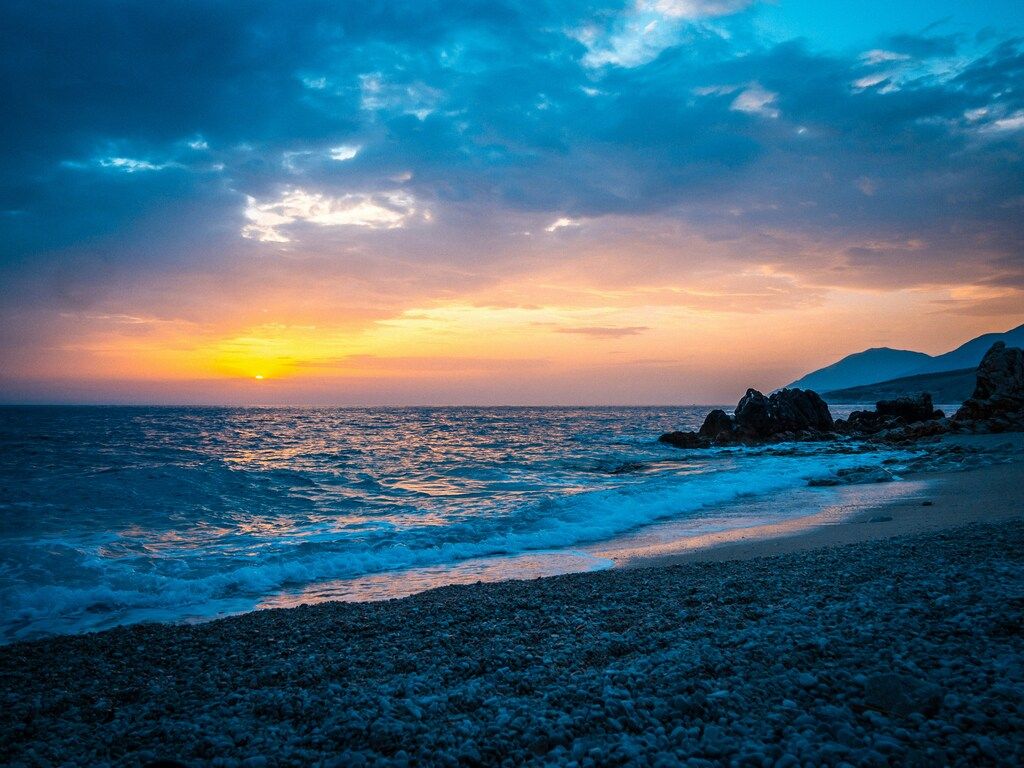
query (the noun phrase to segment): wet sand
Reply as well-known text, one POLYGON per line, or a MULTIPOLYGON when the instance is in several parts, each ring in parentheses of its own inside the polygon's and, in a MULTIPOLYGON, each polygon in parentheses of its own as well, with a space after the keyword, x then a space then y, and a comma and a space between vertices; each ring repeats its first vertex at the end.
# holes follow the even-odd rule
MULTIPOLYGON (((1014 461, 962 471, 913 474, 901 483, 888 484, 881 491, 892 491, 892 497, 878 503, 847 501, 809 515, 775 523, 665 542, 658 545, 604 552, 626 567, 651 567, 698 561, 741 560, 943 530, 977 522, 995 522, 1024 517, 1024 434, 1005 434, 955 438, 946 441, 986 451, 998 450, 1014 461)), ((840 495, 863 496, 863 487, 853 486, 839 491, 840 495)))
POLYGON ((706 550, 631 562, 629 567, 531 580, 444 587, 402 599, 368 603, 332 603, 260 611, 198 625, 143 624, 98 633, 14 644, 0 648, 0 753, 8 765, 140 766, 161 759, 192 766, 529 765, 603 766, 1002 765, 1024 764, 1024 520, 1020 520, 1022 462, 925 478, 897 502, 800 533, 762 540, 725 540, 706 550))

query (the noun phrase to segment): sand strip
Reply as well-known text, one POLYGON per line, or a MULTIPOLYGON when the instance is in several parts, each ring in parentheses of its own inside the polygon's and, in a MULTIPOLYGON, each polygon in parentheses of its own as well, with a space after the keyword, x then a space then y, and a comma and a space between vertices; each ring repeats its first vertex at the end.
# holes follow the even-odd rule
POLYGON ((1024 516, 1024 461, 970 470, 917 476, 911 494, 859 511, 844 519, 837 519, 828 511, 773 524, 710 534, 683 540, 660 547, 656 555, 639 551, 621 561, 627 567, 648 567, 706 560, 739 560, 855 543, 952 528, 975 522, 995 522, 1024 516))

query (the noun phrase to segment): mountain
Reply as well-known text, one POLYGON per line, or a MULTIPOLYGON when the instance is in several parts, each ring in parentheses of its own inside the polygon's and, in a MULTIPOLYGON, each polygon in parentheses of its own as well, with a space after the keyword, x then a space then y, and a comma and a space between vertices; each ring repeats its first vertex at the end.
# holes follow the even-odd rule
POLYGON ((869 349, 846 357, 833 364, 810 373, 788 385, 791 388, 811 389, 820 392, 840 389, 863 384, 869 384, 897 378, 917 370, 932 359, 927 354, 906 350, 900 350, 883 347, 869 349))
POLYGON ((958 370, 914 375, 877 383, 820 393, 830 403, 873 403, 883 399, 894 399, 900 396, 922 392, 929 392, 936 404, 957 404, 970 397, 975 387, 977 370, 973 367, 958 370))
POLYGON ((976 367, 985 353, 997 341, 1003 341, 1009 346, 1024 347, 1024 325, 1002 333, 990 333, 977 337, 946 353, 934 356, 912 351, 887 348, 874 348, 850 355, 833 364, 812 372, 791 383, 788 387, 808 388, 820 392, 832 392, 890 381, 903 377, 953 371, 976 367))
POLYGON ((1004 341, 1008 347, 1024 347, 1024 325, 1003 333, 993 333, 985 334, 969 341, 952 351, 933 357, 919 368, 915 369, 912 373, 931 373, 971 367, 976 367, 984 355, 996 341, 1004 341))

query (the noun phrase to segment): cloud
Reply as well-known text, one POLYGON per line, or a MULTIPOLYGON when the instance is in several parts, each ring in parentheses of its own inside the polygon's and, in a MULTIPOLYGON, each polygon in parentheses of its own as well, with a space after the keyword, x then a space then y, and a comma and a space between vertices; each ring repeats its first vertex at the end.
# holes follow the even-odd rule
POLYGON ((242 230, 242 236, 264 242, 288 243, 291 239, 281 232, 282 228, 300 221, 325 227, 353 226, 374 229, 393 229, 402 227, 417 214, 429 216, 429 211, 418 212, 415 199, 404 192, 396 191, 374 194, 353 193, 332 197, 319 193, 312 193, 300 188, 293 188, 285 191, 279 199, 263 203, 248 196, 245 215, 249 222, 242 230))
POLYGON ((908 54, 880 49, 872 49, 861 54, 860 58, 862 62, 868 65, 875 65, 885 63, 909 60, 911 58, 908 54))
POLYGON ((979 131, 989 133, 1003 133, 1024 130, 1024 109, 1007 116, 992 120, 979 127, 979 131))
POLYGON ((775 106, 779 94, 765 89, 757 83, 753 83, 738 94, 731 104, 730 108, 736 111, 772 118, 779 118, 780 110, 775 106))
POLYGON ((855 183, 858 189, 866 196, 870 197, 874 196, 877 191, 878 187, 877 183, 873 179, 866 177, 861 177, 857 179, 855 183))
POLYGON ((78 170, 109 169, 129 174, 151 171, 160 171, 169 168, 182 168, 182 164, 172 161, 156 162, 149 160, 116 156, 98 157, 89 161, 74 161, 68 160, 61 163, 61 167, 78 170))
MULTIPOLYGON (((169 318, 221 310, 208 297, 230 291, 232 311, 249 312, 245 296, 273 284, 294 298, 329 285, 347 285, 347 293, 322 294, 322 303, 366 319, 516 282, 573 302, 647 302, 713 312, 780 312, 823 303, 831 290, 890 291, 997 279, 1024 286, 1023 196, 1024 46, 998 30, 985 36, 883 35, 838 48, 763 35, 753 6, 741 2, 433 3, 332 4, 267 2, 240 8, 188 3, 126 4, 102 1, 85 5, 0 4, 6 47, 0 66, 6 120, 0 126, 0 275, 4 279, 3 321, 19 316, 19 338, 43 337, 32 320, 69 305, 134 316, 163 301, 169 318), (267 259, 261 242, 287 244, 286 259, 267 259)), ((615 327, 641 327, 645 318, 618 318, 615 327)))
POLYGON ((406 82, 389 82, 382 72, 358 75, 361 91, 361 108, 369 112, 390 111, 413 116, 422 121, 435 111, 443 98, 443 92, 420 81, 406 82))
POLYGON ((615 16, 607 26, 592 22, 575 29, 571 35, 588 49, 582 61, 586 67, 599 68, 609 65, 627 68, 641 66, 655 59, 664 51, 682 42, 686 38, 687 26, 705 20, 740 13, 752 4, 754 0, 638 0, 615 16))
POLYGON ((572 218, 564 217, 560 217, 547 226, 545 227, 545 231, 551 233, 564 228, 572 228, 581 226, 581 222, 572 218))
POLYGON ((173 165, 169 163, 161 163, 157 164, 149 161, 120 157, 112 157, 110 158, 99 158, 98 163, 101 167, 122 170, 127 173, 133 173, 141 171, 145 171, 162 170, 173 165))
POLYGON ((740 12, 750 6, 755 0, 641 0, 639 7, 658 12, 669 18, 678 18, 692 20, 724 16, 740 12))
POLYGON ((340 161, 346 161, 355 158, 361 149, 361 146, 355 145, 344 144, 330 148, 330 155, 333 160, 340 161))
POLYGON ((575 334, 601 338, 617 338, 627 336, 634 336, 649 330, 648 326, 625 326, 617 327, 595 326, 588 326, 584 327, 565 327, 556 329, 558 333, 575 334))

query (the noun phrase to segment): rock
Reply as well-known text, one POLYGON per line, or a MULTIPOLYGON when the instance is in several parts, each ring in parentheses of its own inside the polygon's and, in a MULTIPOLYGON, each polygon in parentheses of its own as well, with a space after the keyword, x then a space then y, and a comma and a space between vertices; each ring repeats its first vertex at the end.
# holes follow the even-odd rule
MULTIPOLYGON (((933 416, 931 420, 917 422, 908 425, 899 431, 899 439, 913 440, 940 435, 950 431, 950 427, 949 420, 941 416, 937 417, 933 416)), ((941 411, 935 411, 934 414, 941 414, 941 411)))
POLYGON ((896 417, 884 416, 874 411, 853 411, 845 422, 840 425, 844 431, 861 434, 875 434, 885 429, 897 427, 898 421, 896 417))
POLYGON ((904 397, 876 402, 876 411, 853 411, 846 421, 837 422, 836 427, 841 432, 857 435, 879 435, 890 441, 900 442, 938 435, 949 431, 950 427, 942 412, 933 408, 932 399, 930 393, 922 393, 912 397, 904 397))
POLYGON ((665 443, 678 448, 703 448, 709 446, 709 441, 693 432, 673 431, 675 432, 665 433, 659 437, 659 442, 665 443))
POLYGON ((701 436, 714 439, 724 434, 731 435, 734 429, 733 419, 724 410, 716 409, 710 412, 705 419, 698 433, 701 436))
POLYGON ((978 400, 991 399, 1000 395, 1019 397, 1024 396, 1024 350, 1017 348, 1007 348, 1004 342, 997 342, 986 354, 979 365, 975 390, 971 398, 978 400))
POLYGON ((938 686, 903 675, 891 674, 884 674, 868 678, 865 684, 864 702, 866 707, 888 714, 904 717, 916 712, 926 715, 932 715, 940 708, 943 698, 943 692, 938 686))
POLYGON ((896 479, 892 473, 882 467, 868 465, 842 468, 831 474, 821 477, 811 478, 807 484, 812 487, 822 487, 855 484, 860 484, 890 482, 896 479))
POLYGON ((773 428, 776 432, 809 430, 828 431, 833 430, 834 422, 826 402, 813 390, 783 389, 769 396, 769 409, 770 417, 774 423, 773 428))
POLYGON ((804 688, 811 688, 817 684, 817 678, 812 674, 805 672, 798 675, 797 681, 800 686, 804 688))
POLYGON ((735 420, 737 429, 748 436, 763 437, 773 434, 772 421, 768 398, 755 389, 749 388, 738 404, 735 410, 735 420))
POLYGON ((1011 421, 1014 425, 1021 425, 1020 411, 1024 411, 1024 350, 1017 348, 1007 348, 1004 342, 996 342, 985 355, 978 367, 975 389, 971 397, 965 401, 953 418, 959 421, 985 419, 1012 414, 1011 421))
POLYGON ((701 738, 701 747, 703 752, 707 755, 713 757, 720 757, 735 751, 733 745, 728 738, 723 728, 717 725, 709 724, 705 728, 701 738))
POLYGON ((737 431, 748 437, 763 439, 786 433, 823 432, 832 430, 835 425, 827 405, 819 395, 811 390, 783 389, 767 397, 755 389, 749 389, 736 407, 735 422, 737 431))
POLYGON ((755 389, 749 389, 738 404, 733 418, 720 408, 709 412, 698 432, 672 432, 661 435, 659 441, 681 448, 697 448, 732 444, 736 442, 753 443, 766 441, 813 440, 833 435, 834 422, 825 401, 812 390, 783 389, 767 397, 755 389))
POLYGON ((900 397, 892 400, 881 400, 876 403, 876 411, 879 415, 899 418, 908 423, 929 420, 935 418, 941 418, 941 414, 937 417, 932 401, 931 393, 923 392, 916 395, 900 397))

